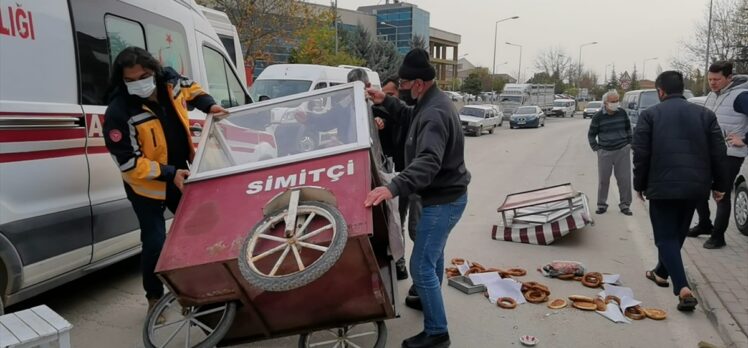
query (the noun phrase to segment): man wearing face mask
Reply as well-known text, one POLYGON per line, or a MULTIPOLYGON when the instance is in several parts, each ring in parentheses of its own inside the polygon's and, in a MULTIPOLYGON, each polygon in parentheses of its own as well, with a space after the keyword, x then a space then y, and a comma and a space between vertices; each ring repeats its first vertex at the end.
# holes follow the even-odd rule
POLYGON ((159 62, 149 52, 137 47, 127 47, 114 60, 110 86, 110 103, 107 108, 103 128, 106 146, 120 169, 126 194, 132 205, 140 224, 142 248, 141 258, 143 283, 150 310, 164 293, 163 285, 153 272, 165 239, 165 226, 164 211, 167 207, 174 214, 181 197, 181 190, 186 179, 190 174, 186 164, 193 160, 194 150, 190 132, 187 105, 192 106, 206 113, 223 114, 228 112, 215 103, 214 99, 203 91, 200 85, 167 67, 162 68, 159 62))
POLYGON ((619 107, 620 96, 617 91, 612 90, 603 95, 604 107, 598 113, 593 116, 588 133, 588 140, 593 151, 597 153, 598 159, 598 174, 599 178, 598 187, 597 214, 604 214, 608 207, 607 200, 611 174, 614 173, 618 186, 620 198, 619 208, 622 214, 629 216, 633 215, 630 207, 632 200, 631 177, 631 147, 632 133, 630 121, 625 111, 619 107))
POLYGON ((403 123, 410 125, 404 148, 405 158, 405 169, 393 178, 387 186, 377 187, 368 194, 364 206, 370 207, 397 196, 417 193, 422 201, 421 215, 416 228, 415 239, 410 261, 410 272, 423 311, 424 331, 403 341, 402 347, 408 348, 435 347, 444 348, 450 345, 446 315, 441 291, 444 263, 444 250, 450 232, 462 216, 467 203, 467 187, 470 181, 470 174, 464 163, 464 139, 457 111, 451 101, 435 84, 435 68, 430 64, 429 53, 417 47, 406 55, 399 71, 401 90, 409 90, 415 105, 412 109, 395 98, 375 89, 366 90, 374 104, 384 106, 392 117, 400 118, 403 123))

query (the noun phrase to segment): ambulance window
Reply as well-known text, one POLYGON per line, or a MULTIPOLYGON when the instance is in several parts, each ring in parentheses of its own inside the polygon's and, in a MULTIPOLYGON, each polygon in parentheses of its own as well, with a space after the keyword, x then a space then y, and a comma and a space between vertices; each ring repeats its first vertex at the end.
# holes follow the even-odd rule
POLYGON ((229 57, 234 64, 236 64, 236 53, 234 45, 234 41, 233 37, 228 36, 219 34, 218 36, 225 49, 229 56, 229 57))
POLYGON ((327 83, 325 82, 321 82, 317 84, 314 89, 316 90, 320 89, 327 88, 327 83))
POLYGON ((135 46, 145 48, 145 40, 142 26, 138 23, 133 21, 110 15, 105 15, 105 24, 110 53, 110 62, 113 62, 120 52, 126 48, 131 46, 135 46))
POLYGON ((185 35, 181 32, 172 29, 150 24, 146 24, 146 38, 149 52, 160 61, 163 66, 172 68, 183 76, 192 77, 191 68, 185 35))
POLYGON ((249 103, 249 99, 241 86, 241 84, 230 68, 230 63, 217 51, 204 45, 203 52, 208 83, 208 88, 209 92, 214 99, 224 107, 231 107, 249 103))

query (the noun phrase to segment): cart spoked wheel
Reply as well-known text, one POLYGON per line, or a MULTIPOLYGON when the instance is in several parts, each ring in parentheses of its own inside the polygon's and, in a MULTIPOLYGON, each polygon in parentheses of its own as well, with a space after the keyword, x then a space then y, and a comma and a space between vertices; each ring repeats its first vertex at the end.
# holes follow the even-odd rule
POLYGON ((289 206, 271 214, 253 228, 243 245, 242 251, 239 256, 239 266, 242 274, 251 285, 267 291, 287 291, 304 286, 319 278, 331 268, 341 256, 347 242, 347 228, 343 217, 339 210, 330 204, 316 201, 299 201, 299 191, 293 191, 289 206))
POLYGON ((387 331, 385 323, 382 321, 372 322, 313 332, 300 335, 299 348, 307 348, 316 347, 323 348, 327 347, 332 348, 381 348, 385 347, 387 339, 387 331))
POLYGON ((144 345, 148 348, 167 348, 171 347, 210 348, 216 346, 229 330, 235 316, 237 306, 235 302, 220 303, 213 305, 183 308, 172 293, 168 293, 159 300, 147 317, 144 329, 144 345), (159 320, 160 316, 164 320, 159 320))

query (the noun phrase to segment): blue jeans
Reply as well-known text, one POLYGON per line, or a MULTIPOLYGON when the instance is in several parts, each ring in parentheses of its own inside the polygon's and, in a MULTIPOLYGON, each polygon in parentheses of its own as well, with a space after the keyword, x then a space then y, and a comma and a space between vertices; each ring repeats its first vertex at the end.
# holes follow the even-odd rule
POLYGON ((439 205, 424 206, 417 227, 416 237, 410 261, 411 275, 423 308, 424 322, 424 331, 431 336, 448 332, 446 315, 441 290, 441 283, 443 279, 444 257, 444 251, 449 234, 452 229, 460 219, 465 209, 467 202, 467 193, 453 202, 439 205))

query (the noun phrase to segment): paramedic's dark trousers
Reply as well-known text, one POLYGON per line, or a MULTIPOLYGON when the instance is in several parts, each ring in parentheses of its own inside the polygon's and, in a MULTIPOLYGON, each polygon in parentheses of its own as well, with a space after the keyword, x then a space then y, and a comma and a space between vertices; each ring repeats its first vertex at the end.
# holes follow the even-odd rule
MULTIPOLYGON (((707 199, 699 203, 697 210, 699 218, 698 225, 707 231, 713 228, 711 236, 715 239, 720 241, 724 241, 724 235, 729 225, 732 204, 731 195, 732 188, 726 192, 722 200, 717 203, 717 208, 713 226, 710 217, 709 199, 707 199)), ((734 182, 741 168, 745 158, 740 157, 728 156, 726 162, 728 170, 728 179, 730 183, 734 182)))
POLYGON ((164 293, 163 285, 154 272, 161 251, 165 240, 165 235, 166 231, 164 213, 166 207, 175 214, 182 193, 172 185, 167 185, 166 201, 159 204, 154 202, 133 202, 133 207, 139 221, 141 231, 140 235, 142 244, 141 263, 144 290, 148 299, 158 299, 162 297, 164 293))

